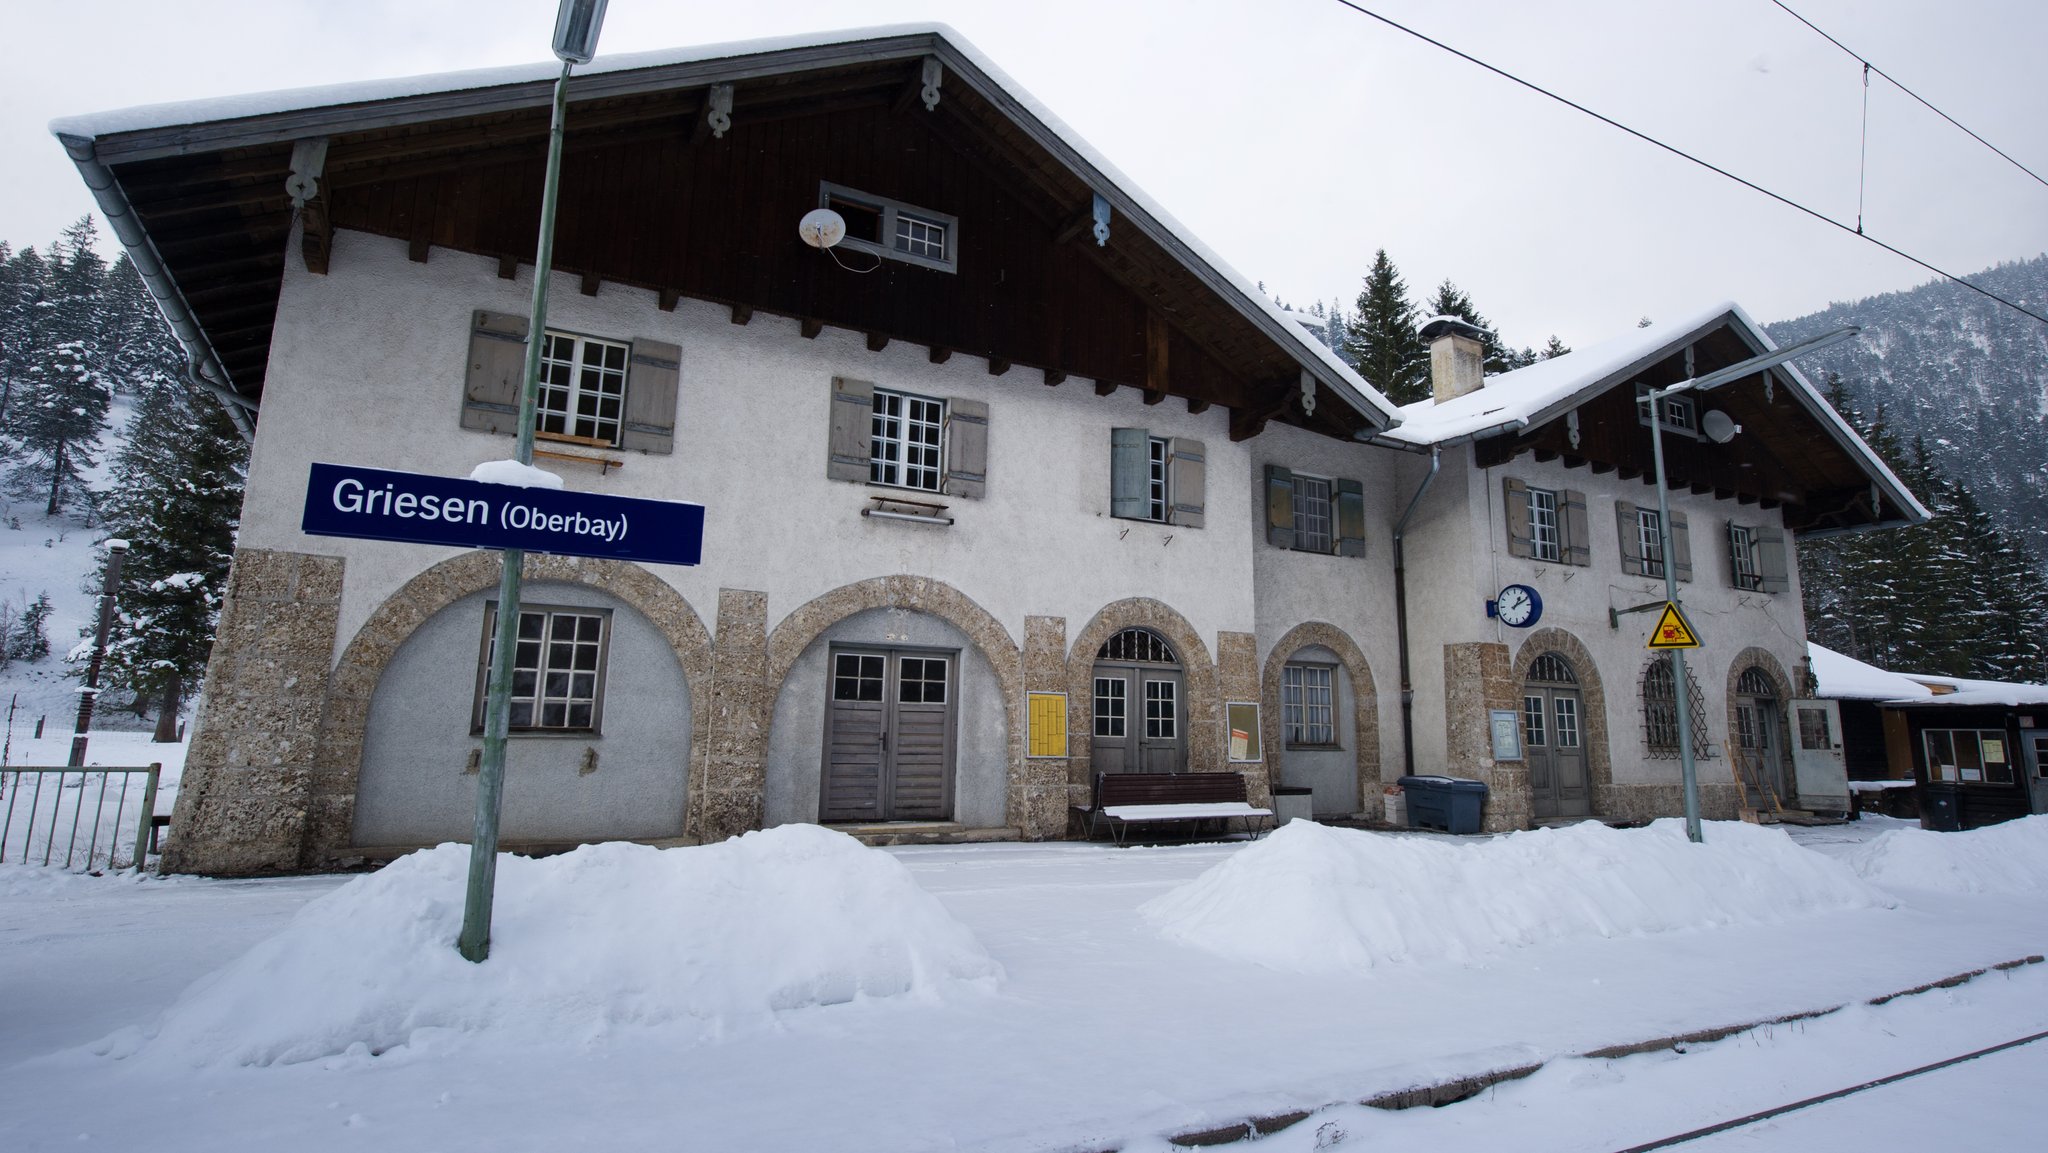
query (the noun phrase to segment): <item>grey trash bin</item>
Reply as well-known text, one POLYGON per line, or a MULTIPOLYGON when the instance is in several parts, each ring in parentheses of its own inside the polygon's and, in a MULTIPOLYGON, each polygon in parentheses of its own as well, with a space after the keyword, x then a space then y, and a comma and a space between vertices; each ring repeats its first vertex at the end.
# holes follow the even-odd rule
POLYGON ((1929 782, 1921 786, 1921 823, 1923 828, 1934 831, 1962 831, 1960 808, 1960 785, 1948 782, 1929 782))
POLYGON ((1407 801, 1408 821, 1411 828, 1432 828, 1456 834, 1475 834, 1481 831, 1481 815, 1488 789, 1484 782, 1436 775, 1405 776, 1399 781, 1407 801))
POLYGON ((1305 786, 1275 786, 1271 788, 1276 825, 1281 825, 1293 820, 1313 820, 1313 789, 1305 786))

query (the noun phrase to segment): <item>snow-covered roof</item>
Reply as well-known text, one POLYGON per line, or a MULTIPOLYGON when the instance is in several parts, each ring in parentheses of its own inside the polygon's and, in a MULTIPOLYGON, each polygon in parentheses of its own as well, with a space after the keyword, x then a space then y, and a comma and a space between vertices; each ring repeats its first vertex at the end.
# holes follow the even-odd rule
POLYGON ((2040 705, 2048 707, 2048 685, 2016 682, 2003 682, 1914 673, 1906 675, 1920 684, 1934 690, 1927 699, 1900 703, 1927 704, 1952 707, 2010 707, 2040 705), (1940 692, 1938 687, 1952 688, 1952 692, 1940 692))
MULTIPOLYGON (((1034 135, 1110 201, 1119 218, 1134 219, 1168 251, 1213 273, 1214 286, 1236 296, 1233 304, 1355 409, 1383 427, 1400 421, 1394 406, 1330 349, 1305 331, 1250 280, 1230 266, 1048 108, 951 27, 939 22, 895 25, 599 57, 575 73, 587 77, 770 54, 791 56, 808 67, 833 64, 855 47, 889 39, 928 38, 950 52, 949 70, 966 65, 992 88, 990 101, 1034 135)), ((323 110, 553 81, 560 71, 559 61, 357 82, 146 106, 56 119, 49 126, 54 135, 93 139, 121 133, 282 116, 323 110)))
POLYGON ((1860 661, 1815 643, 1807 642, 1808 656, 1820 697, 1839 700, 1872 700, 1876 701, 1923 700, 1934 695, 1925 685, 1903 676, 1860 661))
MULTIPOLYGON (((1648 324, 1603 342, 1486 379, 1484 387, 1442 403, 1427 399, 1400 408, 1401 425, 1381 435, 1380 441, 1421 447, 1456 444, 1488 434, 1514 432, 1546 422, 1669 355, 1671 351, 1726 322, 1758 350, 1774 350, 1778 346, 1738 303, 1723 301, 1667 321, 1648 324)), ((1842 447, 1854 455, 1870 478, 1884 488, 1891 503, 1924 519, 1932 515, 1793 364, 1788 362, 1771 369, 1842 447)))

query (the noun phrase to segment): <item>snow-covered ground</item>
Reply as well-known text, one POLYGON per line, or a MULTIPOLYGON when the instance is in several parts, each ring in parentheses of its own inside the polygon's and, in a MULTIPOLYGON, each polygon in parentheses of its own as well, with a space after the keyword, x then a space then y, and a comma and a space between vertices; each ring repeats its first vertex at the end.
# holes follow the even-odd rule
MULTIPOLYGON (((20 1150, 146 1142, 153 1149, 703 1148, 724 1150, 1161 1149, 1167 1135, 1294 1111, 1323 1111, 1265 1140, 1270 1149, 1355 1148, 1624 1148, 2048 1029, 2048 966, 2031 965, 1871 1008, 1864 1000, 2042 951, 2048 936, 2048 888, 1960 881, 1990 869, 1984 847, 2032 861, 2048 848, 2048 817, 1994 830, 1941 836, 1885 820, 1799 833, 1710 824, 1707 850, 1690 859, 1670 824, 1626 833, 1585 827, 1488 839, 1388 835, 1290 825, 1260 843, 1137 849, 1063 843, 871 850, 805 826, 698 849, 604 848, 502 866, 494 956, 480 969, 453 960, 464 851, 423 853, 379 875, 234 882, 0 870, 0 1149, 20 1150), (1544 1070, 1452 1107, 1389 1112, 1343 1103, 1541 1061, 1544 1070), (1843 1005, 1844 1012, 1702 1045, 1600 1061, 1575 1053, 1843 1005), (1496 888, 1512 893, 1527 915, 1467 915, 1496 888)), ((2035 1044, 1714 1138, 1702 1147, 1896 1148, 1916 1125, 1944 1147, 2033 1148, 2044 1110, 2022 1086, 2048 1066, 2035 1044)))

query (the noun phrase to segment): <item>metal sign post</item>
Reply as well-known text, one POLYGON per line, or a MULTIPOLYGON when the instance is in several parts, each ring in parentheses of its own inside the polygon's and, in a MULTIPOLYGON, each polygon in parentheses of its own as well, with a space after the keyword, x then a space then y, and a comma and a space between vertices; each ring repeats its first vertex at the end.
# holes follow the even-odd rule
MULTIPOLYGON (((489 675, 474 831, 463 924, 457 947, 464 959, 481 963, 488 955, 513 665, 520 611, 524 549, 508 548, 503 553, 492 661, 489 675)), ((516 461, 527 466, 532 462, 540 360, 543 345, 566 110, 567 83, 574 64, 590 60, 603 19, 605 0, 561 0, 553 50, 564 64, 555 85, 519 414, 516 461)))

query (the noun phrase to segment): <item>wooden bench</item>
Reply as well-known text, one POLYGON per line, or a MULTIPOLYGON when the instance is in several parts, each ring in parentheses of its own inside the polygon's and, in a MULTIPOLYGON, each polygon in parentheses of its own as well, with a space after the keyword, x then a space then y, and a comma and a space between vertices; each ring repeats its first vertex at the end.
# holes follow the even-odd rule
POLYGON ((1072 806, 1085 821, 1091 841, 1099 829, 1107 828, 1116 844, 1124 845, 1131 826, 1185 823, 1190 840, 1204 822, 1215 821, 1227 833, 1230 820, 1241 820, 1245 832, 1254 837, 1273 826, 1273 811, 1249 805, 1246 780, 1242 773, 1121 773, 1097 772, 1090 804, 1072 806))

